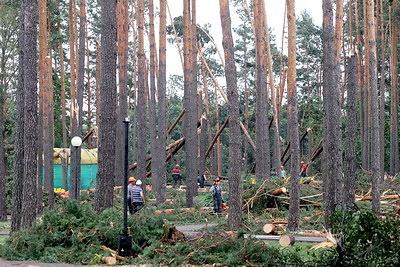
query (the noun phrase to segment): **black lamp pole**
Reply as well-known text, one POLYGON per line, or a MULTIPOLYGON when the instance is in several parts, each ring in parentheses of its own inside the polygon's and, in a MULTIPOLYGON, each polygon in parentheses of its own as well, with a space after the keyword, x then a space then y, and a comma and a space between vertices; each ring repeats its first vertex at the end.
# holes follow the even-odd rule
POLYGON ((119 236, 118 253, 119 255, 124 257, 128 257, 132 256, 132 237, 128 235, 127 226, 127 210, 128 206, 127 199, 128 190, 127 192, 128 182, 128 178, 129 172, 128 168, 129 148, 128 149, 129 143, 129 118, 125 118, 124 122, 125 126, 125 151, 124 168, 125 172, 124 179, 124 187, 123 194, 124 204, 124 218, 123 233, 119 236))

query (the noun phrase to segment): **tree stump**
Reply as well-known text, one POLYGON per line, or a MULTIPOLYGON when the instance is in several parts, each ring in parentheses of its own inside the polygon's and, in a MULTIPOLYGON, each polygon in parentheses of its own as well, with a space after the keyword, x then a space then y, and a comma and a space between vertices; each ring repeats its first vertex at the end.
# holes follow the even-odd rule
POLYGON ((285 235, 282 235, 279 240, 280 245, 285 247, 290 246, 292 246, 295 242, 295 237, 293 235, 289 234, 285 235))

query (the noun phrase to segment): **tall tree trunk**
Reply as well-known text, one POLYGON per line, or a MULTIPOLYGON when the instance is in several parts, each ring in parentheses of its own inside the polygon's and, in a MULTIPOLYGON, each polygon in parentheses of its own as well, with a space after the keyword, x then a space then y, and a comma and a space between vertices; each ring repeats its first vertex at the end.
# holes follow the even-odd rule
POLYGON ((300 178, 299 180, 300 171, 299 165, 300 159, 300 144, 299 140, 298 117, 297 91, 296 88, 296 28, 295 5, 295 0, 286 0, 288 24, 288 74, 287 78, 288 88, 288 101, 289 133, 291 162, 291 166, 290 170, 291 174, 290 199, 288 228, 295 231, 299 226, 300 206, 300 178))
POLYGON ((36 179, 37 175, 37 124, 38 120, 37 97, 37 38, 37 1, 33 0, 26 0, 25 19, 24 58, 24 89, 25 93, 24 112, 24 160, 23 186, 22 207, 22 213, 21 228, 29 228, 33 223, 36 218, 36 211, 37 201, 37 183, 36 179))
MULTIPOLYGON (((118 74, 119 76, 118 83, 119 92, 117 112, 117 120, 116 151, 124 151, 124 119, 128 117, 129 119, 128 110, 128 100, 127 77, 128 53, 128 27, 129 23, 128 18, 129 18, 128 11, 128 0, 117 0, 117 18, 118 28, 117 32, 118 40, 118 74)), ((124 171, 124 153, 116 153, 115 162, 115 175, 116 179, 115 181, 116 185, 123 185, 125 176, 124 171)))
POLYGON ((146 131, 147 127, 146 118, 146 107, 147 103, 146 98, 146 58, 144 48, 144 1, 138 1, 137 5, 137 13, 138 41, 138 69, 137 73, 138 85, 137 110, 137 161, 138 165, 136 174, 139 179, 143 179, 143 187, 145 190, 146 180, 144 177, 146 177, 146 164, 145 155, 147 154, 146 141, 146 131))
POLYGON ((350 56, 348 59, 348 65, 347 69, 348 73, 347 89, 346 120, 346 141, 345 162, 344 185, 344 195, 343 197, 346 207, 353 207, 355 203, 355 190, 356 170, 357 166, 356 157, 357 117, 357 57, 354 53, 354 47, 351 48, 350 56))
POLYGON ((96 106, 96 122, 97 134, 95 140, 95 146, 98 147, 98 129, 100 118, 101 107, 100 106, 100 83, 101 63, 100 65, 101 57, 101 45, 99 40, 97 38, 96 43, 96 75, 95 80, 96 80, 95 84, 96 106))
POLYGON ((382 67, 381 65, 380 93, 379 102, 380 114, 379 112, 380 140, 380 176, 382 179, 384 175, 385 155, 385 140, 384 136, 385 130, 385 95, 386 87, 385 78, 387 62, 386 57, 386 44, 387 40, 386 35, 386 31, 387 27, 385 25, 384 21, 383 4, 383 0, 380 0, 379 4, 380 10, 380 24, 379 22, 381 45, 381 56, 380 60, 382 67))
POLYGON ((187 185, 186 192, 186 207, 193 207, 193 198, 196 194, 197 190, 197 114, 197 88, 196 45, 196 21, 195 17, 196 7, 196 0, 183 0, 184 44, 184 105, 186 112, 184 119, 185 130, 184 134, 186 140, 185 144, 186 154, 186 181, 187 185))
MULTIPOLYGON (((339 116, 332 129, 335 135, 332 144, 335 148, 338 154, 335 154, 334 162, 333 164, 337 167, 331 166, 334 171, 335 193, 335 203, 341 203, 343 198, 342 194, 343 192, 342 151, 342 146, 341 127, 342 123, 341 118, 341 105, 342 101, 338 103, 333 103, 333 112, 339 116)), ((343 31, 343 11, 344 7, 343 0, 337 0, 336 3, 335 31, 335 51, 334 68, 335 68, 333 73, 334 77, 334 81, 336 81, 336 92, 332 93, 336 101, 338 96, 340 101, 341 99, 341 81, 342 81, 340 68, 341 56, 342 41, 343 31)))
POLYGON ((374 6, 375 4, 373 0, 367 0, 367 15, 368 35, 369 57, 370 81, 371 103, 370 101, 371 109, 371 119, 370 117, 371 125, 371 158, 373 159, 371 163, 372 171, 372 209, 376 214, 380 214, 380 174, 381 176, 380 167, 380 149, 379 126, 378 94, 377 77, 377 65, 376 44, 375 23, 374 6))
POLYGON ((225 60, 225 72, 229 101, 228 107, 229 113, 229 161, 229 184, 230 206, 228 218, 228 225, 230 230, 238 230, 242 224, 242 192, 240 176, 241 164, 241 146, 240 129, 239 106, 239 99, 237 87, 237 76, 235 64, 232 34, 231 27, 231 20, 228 0, 220 0, 220 13, 222 29, 225 60))
POLYGON ((157 146, 158 153, 161 157, 157 175, 160 181, 160 187, 157 193, 157 203, 165 202, 166 196, 166 173, 165 150, 167 135, 167 114, 166 93, 167 89, 166 70, 166 52, 167 47, 166 38, 166 10, 167 0, 160 0, 160 12, 159 17, 160 17, 159 40, 159 65, 158 94, 158 108, 159 112, 158 119, 158 140, 159 144, 157 146))
POLYGON ((324 113, 325 117, 324 126, 324 166, 325 197, 326 208, 325 217, 326 227, 331 228, 331 223, 329 219, 330 214, 333 212, 336 201, 338 186, 337 180, 342 181, 342 161, 341 132, 341 96, 339 80, 339 65, 336 58, 340 58, 338 46, 341 43, 337 39, 335 47, 335 37, 333 23, 332 0, 323 0, 323 11, 324 15, 323 26, 324 52, 324 70, 323 74, 324 86, 324 113))
POLYGON ((156 45, 154 23, 154 5, 153 0, 149 0, 149 30, 150 34, 149 38, 150 46, 150 62, 149 74, 150 78, 149 97, 149 118, 150 146, 152 158, 151 166, 152 174, 152 184, 155 191, 159 192, 161 187, 160 184, 160 177, 158 177, 158 168, 160 164, 161 160, 165 162, 165 156, 158 154, 159 148, 157 152, 157 142, 156 109, 156 72, 156 45))
POLYGON ((24 105, 25 99, 25 87, 24 82, 25 76, 24 74, 25 70, 24 66, 25 60, 25 51, 24 47, 25 41, 25 11, 27 4, 26 0, 21 0, 20 3, 19 32, 19 44, 18 52, 19 56, 18 61, 18 87, 16 93, 16 123, 14 147, 14 168, 12 188, 11 215, 12 222, 11 223, 11 233, 21 229, 23 188, 24 160, 24 117, 25 109, 24 105))
POLYGON ((115 158, 116 126, 116 56, 117 50, 115 41, 117 37, 116 8, 116 1, 102 1, 101 8, 102 12, 101 43, 101 73, 100 93, 101 97, 100 104, 99 141, 98 162, 99 162, 97 175, 96 186, 95 204, 94 209, 99 212, 107 208, 112 207, 113 203, 113 190, 115 178, 115 160, 109 160, 115 158))
MULTIPOLYGON (((43 118, 38 118, 43 120, 43 141, 44 163, 43 161, 44 168, 44 189, 48 192, 49 207, 53 209, 54 203, 54 169, 53 165, 54 159, 53 151, 54 143, 54 123, 53 119, 54 115, 53 106, 52 71, 51 56, 50 58, 47 42, 47 15, 46 0, 39 0, 39 43, 40 53, 39 57, 40 65, 39 63, 40 79, 40 89, 43 99, 43 118)), ((41 182, 42 174, 39 172, 39 177, 38 184, 40 188, 39 191, 41 191, 41 182)), ((39 165, 43 162, 40 160, 39 165)), ((39 132, 39 138, 41 136, 39 132)))
POLYGON ((398 78, 398 35, 397 16, 398 4, 397 0, 393 0, 393 4, 391 16, 391 57, 390 62, 391 86, 391 94, 390 117, 390 174, 394 175, 400 171, 399 148, 399 126, 398 111, 399 101, 398 78))
POLYGON ((263 24, 262 0, 254 0, 254 17, 256 33, 256 64, 257 68, 256 75, 256 154, 255 158, 256 168, 256 177, 261 180, 268 179, 270 175, 270 167, 269 144, 268 113, 267 94, 266 71, 265 61, 264 60, 266 47, 263 38, 264 35, 263 24))

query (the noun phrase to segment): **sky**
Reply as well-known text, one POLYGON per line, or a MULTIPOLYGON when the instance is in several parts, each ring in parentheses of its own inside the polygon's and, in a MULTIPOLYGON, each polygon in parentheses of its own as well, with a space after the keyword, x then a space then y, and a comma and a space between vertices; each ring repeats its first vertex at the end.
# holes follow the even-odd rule
MULTIPOLYGON (((210 33, 214 38, 219 50, 222 52, 222 35, 219 11, 219 0, 197 0, 197 19, 197 23, 201 25, 207 23, 211 23, 210 33)), ((273 34, 276 36, 276 41, 279 48, 281 46, 285 6, 285 0, 265 0, 268 27, 272 29, 273 34)), ((296 12, 296 17, 298 17, 303 10, 307 10, 311 15, 316 25, 322 26, 322 0, 296 0, 295 6, 296 12)), ((182 67, 180 67, 180 60, 175 47, 172 46, 168 47, 167 59, 167 63, 176 63, 177 68, 167 68, 173 70, 168 74, 177 74, 182 75, 182 67)), ((182 15, 182 11, 183 9, 181 0, 170 0, 168 1, 172 17, 176 17, 182 15)), ((231 8, 232 27, 235 27, 239 20, 232 7, 231 8)), ((167 19, 167 23, 170 24, 169 17, 167 19)), ((246 0, 249 4, 251 0, 246 0)))

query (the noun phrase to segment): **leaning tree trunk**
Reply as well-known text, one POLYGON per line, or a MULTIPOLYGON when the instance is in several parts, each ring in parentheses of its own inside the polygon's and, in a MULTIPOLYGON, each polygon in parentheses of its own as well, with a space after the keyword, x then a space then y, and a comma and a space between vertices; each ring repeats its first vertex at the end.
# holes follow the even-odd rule
POLYGON ((100 212, 107 208, 112 207, 113 203, 113 199, 115 175, 115 163, 114 159, 116 153, 115 149, 116 131, 116 66, 116 56, 117 52, 115 39, 117 35, 116 28, 116 1, 102 1, 101 9, 102 13, 101 42, 101 72, 100 93, 101 97, 100 102, 99 141, 98 162, 99 162, 97 175, 96 186, 95 204, 94 207, 97 212, 100 212))
POLYGON ((371 158, 373 159, 371 163, 372 171, 372 209, 376 214, 380 214, 380 174, 381 176, 380 167, 380 150, 379 127, 378 93, 377 80, 377 66, 376 43, 374 7, 375 4, 373 0, 367 0, 367 23, 368 27, 367 30, 368 34, 369 58, 370 81, 371 103, 370 101, 371 109, 371 158))
POLYGON ((298 108, 296 84, 296 28, 295 5, 295 0, 286 0, 288 24, 288 74, 287 78, 288 84, 288 102, 289 132, 291 163, 291 177, 289 215, 288 226, 290 230, 295 230, 299 227, 300 205, 300 174, 299 170, 300 154, 299 134, 298 123, 298 108))

